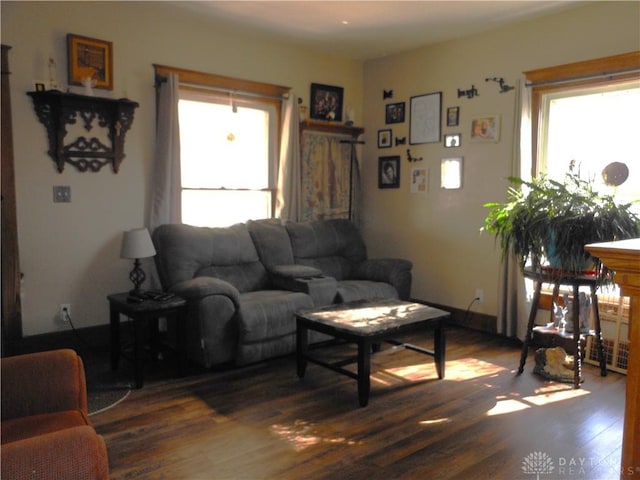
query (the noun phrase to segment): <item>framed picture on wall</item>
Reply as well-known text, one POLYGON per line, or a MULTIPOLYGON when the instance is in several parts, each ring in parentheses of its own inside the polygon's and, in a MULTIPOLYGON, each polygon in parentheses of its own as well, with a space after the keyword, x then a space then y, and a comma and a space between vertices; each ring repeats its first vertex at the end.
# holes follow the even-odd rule
POLYGON ((461 144, 461 134, 457 133, 455 134, 445 134, 444 137, 444 146, 447 148, 455 147, 459 147, 461 144))
POLYGON ((419 144, 440 142, 442 92, 432 93, 411 97, 410 109, 410 133, 409 144, 419 144))
POLYGON ((342 118, 344 89, 341 87, 314 83, 311 84, 310 118, 315 119, 341 122, 342 118))
POLYGON ((90 38, 72 34, 67 34, 68 81, 69 85, 84 85, 88 82, 92 88, 97 88, 113 90, 113 59, 112 42, 90 38))
POLYGON ((471 123, 470 141, 477 143, 494 143, 500 140, 500 115, 487 115, 480 117, 474 118, 471 123))
POLYGON ((379 188, 399 188, 400 180, 400 156, 385 156, 379 158, 378 178, 379 180, 378 184, 379 188))
POLYGON ((386 105, 385 110, 385 123, 390 124, 403 123, 405 120, 405 102, 395 103, 386 105))
POLYGON ((386 129, 382 130, 378 130, 378 148, 390 148, 392 144, 392 130, 390 129, 386 129))
POLYGON ((451 107, 447 108, 447 121, 446 125, 449 126, 458 126, 459 124, 459 107, 451 107))

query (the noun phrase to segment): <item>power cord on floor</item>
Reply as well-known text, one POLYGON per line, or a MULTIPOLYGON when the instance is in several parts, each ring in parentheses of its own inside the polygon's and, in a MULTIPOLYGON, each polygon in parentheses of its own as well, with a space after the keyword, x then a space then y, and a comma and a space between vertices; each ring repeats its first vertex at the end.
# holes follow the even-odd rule
POLYGON ((463 323, 466 325, 468 323, 470 314, 470 310, 472 306, 475 302, 480 300, 480 298, 479 297, 475 297, 469 304, 466 310, 463 323))
POLYGON ((76 329, 72 321, 71 316, 67 308, 62 308, 63 321, 68 322, 72 330, 77 337, 85 346, 91 350, 95 350, 94 346, 91 345, 76 329))

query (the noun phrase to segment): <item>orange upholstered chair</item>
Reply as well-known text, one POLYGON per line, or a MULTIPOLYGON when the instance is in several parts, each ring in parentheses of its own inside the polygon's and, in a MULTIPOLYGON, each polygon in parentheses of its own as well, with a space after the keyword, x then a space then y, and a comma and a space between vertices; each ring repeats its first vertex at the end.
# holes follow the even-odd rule
POLYGON ((0 361, 1 369, 1 423, 0 427, 1 445, 1 479, 109 479, 108 457, 105 442, 94 430, 88 416, 86 381, 82 359, 72 350, 64 349, 4 358, 0 361))

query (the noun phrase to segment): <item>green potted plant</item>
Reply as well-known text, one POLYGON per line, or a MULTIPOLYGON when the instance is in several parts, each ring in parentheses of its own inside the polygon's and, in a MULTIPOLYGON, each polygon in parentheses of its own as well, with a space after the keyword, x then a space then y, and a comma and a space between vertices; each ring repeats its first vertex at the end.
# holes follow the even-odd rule
POLYGON ((536 269, 546 264, 560 272, 575 274, 593 269, 601 282, 606 283, 611 280, 608 269, 596 258, 592 257, 582 248, 586 244, 640 237, 640 217, 632 211, 632 203, 618 203, 612 195, 596 192, 592 182, 582 179, 578 173, 568 172, 563 183, 541 175, 528 182, 515 176, 508 178, 512 184, 508 191, 508 201, 504 203, 488 203, 484 205, 489 211, 481 230, 494 234, 501 247, 503 258, 512 253, 517 260, 521 271, 527 264, 536 269))

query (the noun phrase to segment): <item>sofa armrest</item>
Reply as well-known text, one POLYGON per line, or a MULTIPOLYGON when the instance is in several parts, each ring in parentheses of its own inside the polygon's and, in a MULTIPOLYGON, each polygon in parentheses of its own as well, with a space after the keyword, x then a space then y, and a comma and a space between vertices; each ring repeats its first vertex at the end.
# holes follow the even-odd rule
POLYGON ((290 265, 282 265, 271 267, 270 272, 273 285, 279 289, 305 293, 311 296, 315 306, 321 306, 333 303, 337 292, 337 282, 335 278, 323 275, 321 270, 314 267, 297 264, 290 265))
POLYGON ((357 265, 353 272, 353 278, 383 282, 387 282, 396 288, 400 299, 405 300, 409 300, 412 280, 412 264, 409 260, 401 259, 388 258, 384 259, 369 259, 364 261, 357 265))
POLYGON ((28 416, 39 414, 70 410, 79 410, 87 415, 87 394, 85 373, 82 359, 71 349, 56 350, 20 355, 1 359, 1 378, 2 384, 1 407, 3 420, 28 416))
POLYGON ((103 438, 90 426, 79 426, 4 444, 2 446, 1 477, 8 479, 12 478, 47 479, 57 478, 71 480, 96 479, 100 480, 109 478, 109 467, 107 449, 103 438))
POLYGON ((170 288, 170 292, 180 296, 188 301, 197 300, 207 296, 218 295, 222 295, 230 298, 237 308, 239 305, 240 292, 232 284, 218 278, 201 276, 186 281, 180 282, 170 288))

